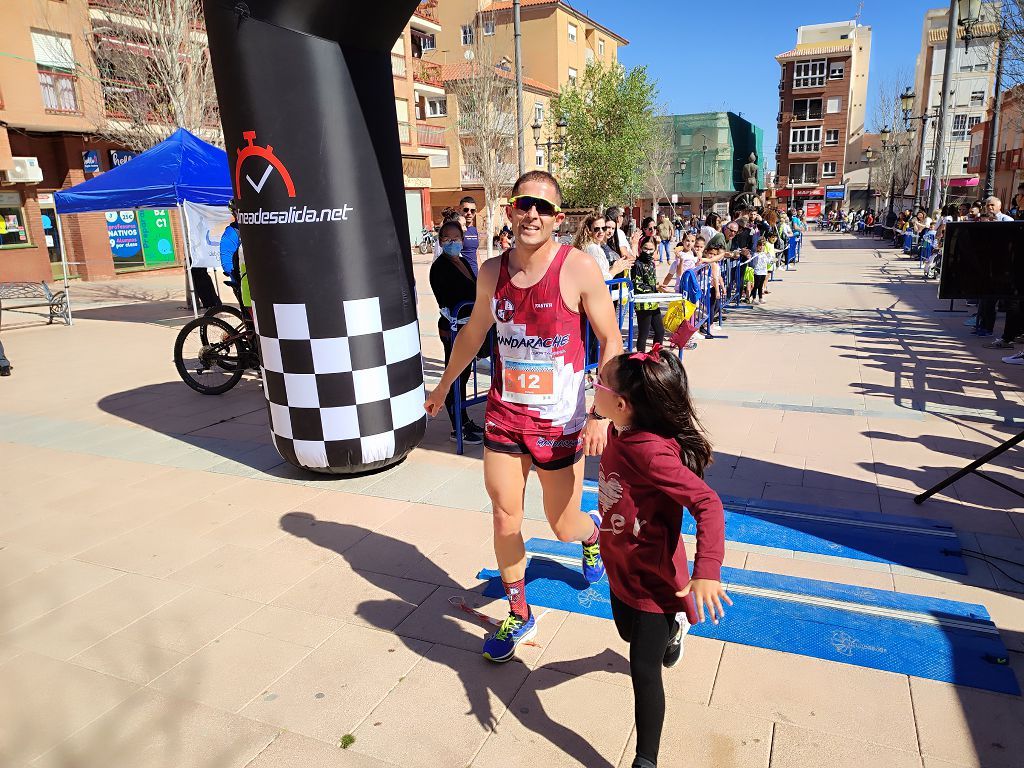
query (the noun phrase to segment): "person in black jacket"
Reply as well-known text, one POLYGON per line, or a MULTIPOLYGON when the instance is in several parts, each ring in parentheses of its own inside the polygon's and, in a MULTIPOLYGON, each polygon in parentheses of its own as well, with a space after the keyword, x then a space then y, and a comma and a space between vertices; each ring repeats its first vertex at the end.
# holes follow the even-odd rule
MULTIPOLYGON (((449 361, 453 345, 451 322, 455 315, 456 306, 464 302, 474 302, 476 295, 476 276, 463 256, 464 233, 461 225, 456 219, 443 222, 439 232, 439 244, 442 252, 431 265, 429 276, 431 288, 439 307, 438 332, 443 346, 446 366, 449 361)), ((482 429, 470 420, 467 410, 462 406, 463 440, 465 444, 477 445, 482 443, 482 429)), ((454 392, 450 390, 446 398, 445 405, 452 422, 451 441, 456 441, 454 399, 454 392)), ((468 366, 460 375, 458 384, 463 404, 466 400, 466 388, 473 366, 468 366)), ((472 307, 468 306, 459 312, 460 325, 468 320, 472 307)))

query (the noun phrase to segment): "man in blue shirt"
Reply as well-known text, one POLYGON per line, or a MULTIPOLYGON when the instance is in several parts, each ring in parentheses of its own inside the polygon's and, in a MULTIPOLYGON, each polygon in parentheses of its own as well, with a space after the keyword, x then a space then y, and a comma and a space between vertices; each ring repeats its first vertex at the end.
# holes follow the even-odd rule
POLYGON ((235 207, 233 199, 229 204, 232 220, 222 235, 219 247, 222 270, 229 278, 232 289, 238 301, 240 308, 244 308, 241 293, 241 278, 237 255, 240 245, 240 240, 237 223, 235 217, 235 207))
POLYGON ((477 204, 473 196, 465 196, 460 201, 460 210, 466 221, 466 227, 463 240, 463 257, 468 263, 474 275, 478 275, 478 264, 477 253, 479 245, 479 233, 476 226, 477 204))

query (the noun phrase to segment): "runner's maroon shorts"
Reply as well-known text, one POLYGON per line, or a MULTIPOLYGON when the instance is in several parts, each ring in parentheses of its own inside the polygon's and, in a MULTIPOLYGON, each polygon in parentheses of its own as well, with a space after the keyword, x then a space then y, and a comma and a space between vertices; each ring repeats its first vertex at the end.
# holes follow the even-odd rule
POLYGON ((485 426, 484 439, 484 447, 496 452, 517 455, 529 455, 538 468, 546 470, 557 470, 571 466, 579 461, 583 456, 582 430, 571 434, 563 434, 559 426, 547 432, 526 434, 506 429, 489 421, 485 426))

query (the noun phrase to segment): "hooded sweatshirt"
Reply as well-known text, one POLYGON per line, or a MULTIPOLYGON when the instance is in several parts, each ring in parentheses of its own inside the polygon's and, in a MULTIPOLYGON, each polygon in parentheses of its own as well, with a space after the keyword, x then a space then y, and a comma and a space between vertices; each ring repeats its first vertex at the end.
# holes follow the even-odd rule
POLYGON ((686 549, 680 536, 684 506, 697 521, 697 545, 692 578, 720 580, 724 548, 724 512, 719 496, 683 463, 678 443, 673 439, 641 430, 618 431, 612 429, 600 463, 599 480, 599 507, 602 517, 600 529, 600 550, 606 567, 611 590, 620 601, 637 610, 656 613, 682 612, 686 609, 684 599, 675 596, 689 581, 686 549))

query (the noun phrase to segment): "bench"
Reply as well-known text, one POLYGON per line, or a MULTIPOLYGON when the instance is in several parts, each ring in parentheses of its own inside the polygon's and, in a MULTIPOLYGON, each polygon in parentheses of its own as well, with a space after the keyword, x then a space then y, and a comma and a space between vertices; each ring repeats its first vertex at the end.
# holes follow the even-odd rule
POLYGON ((0 318, 6 302, 14 301, 19 303, 13 305, 7 304, 9 309, 17 309, 35 307, 48 307, 49 311, 48 324, 59 318, 67 325, 71 324, 70 312, 65 291, 59 291, 55 293, 43 282, 0 282, 0 318))

